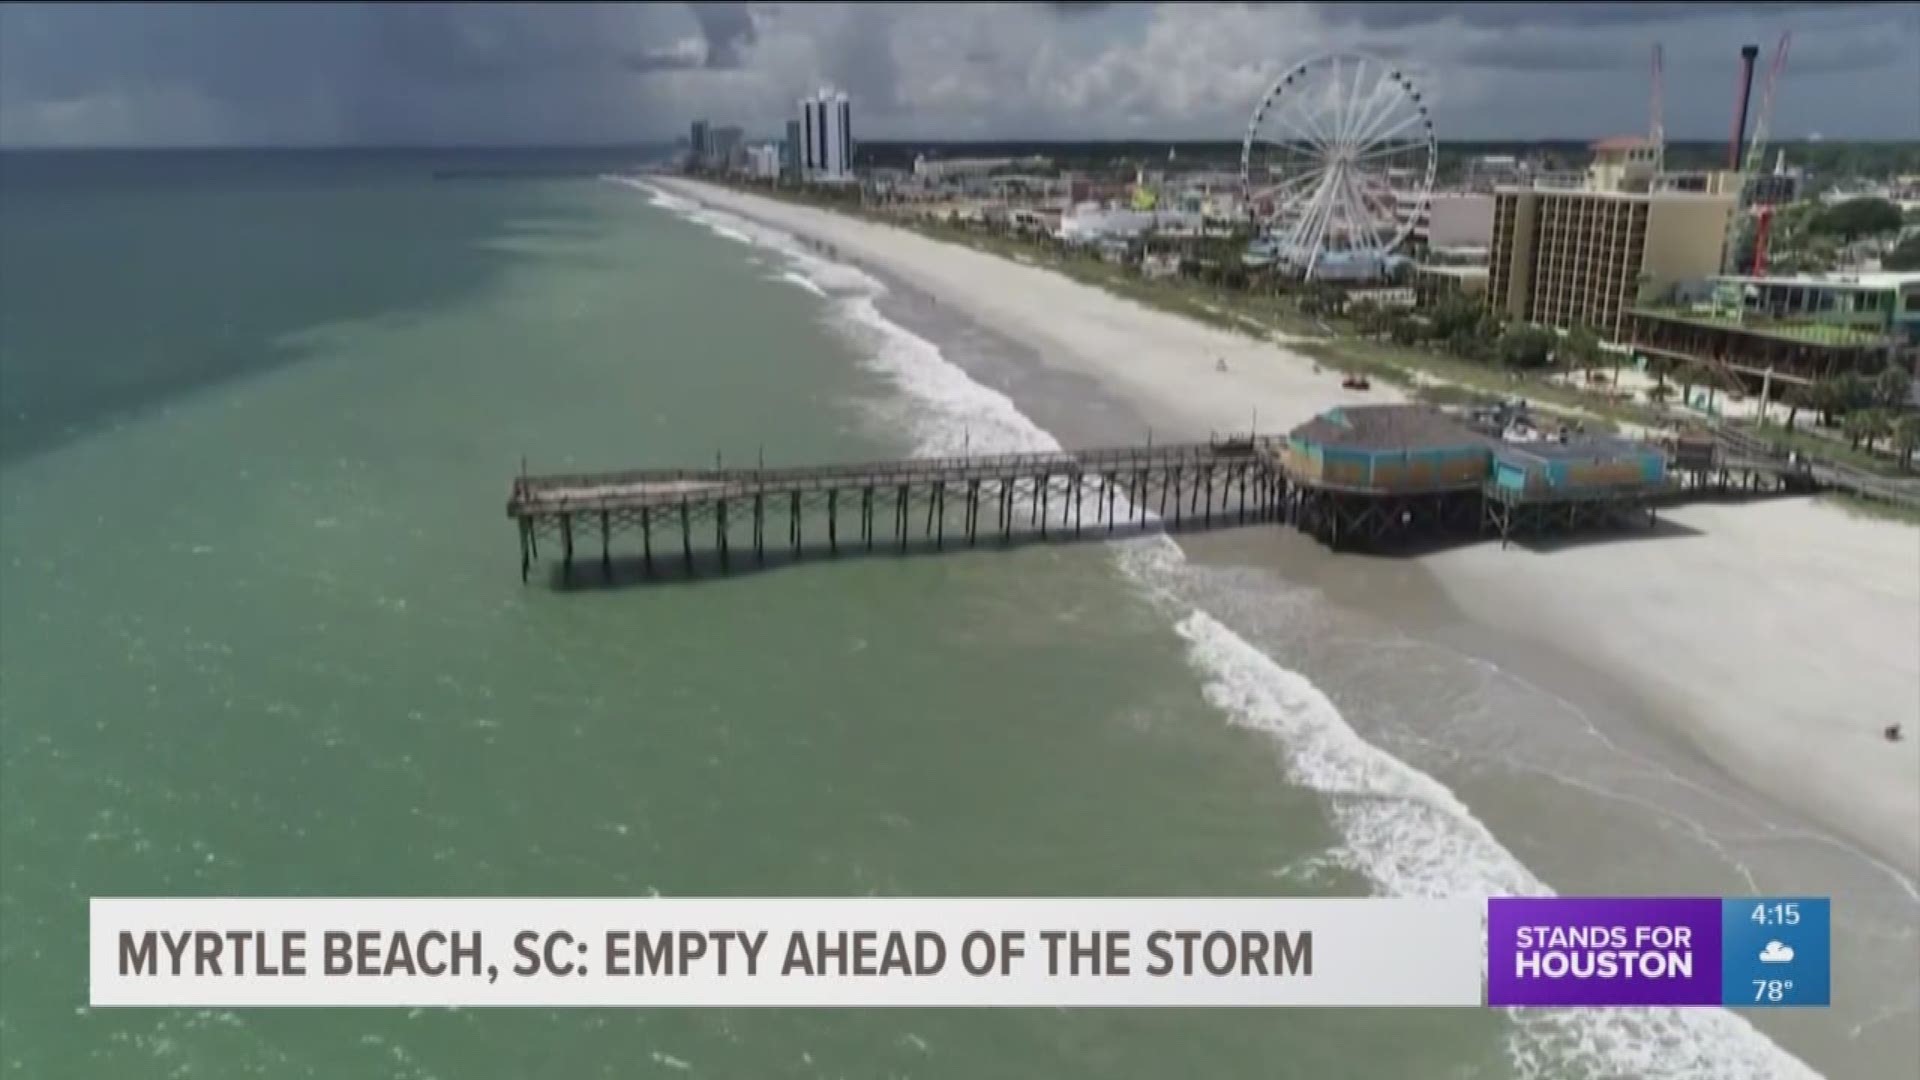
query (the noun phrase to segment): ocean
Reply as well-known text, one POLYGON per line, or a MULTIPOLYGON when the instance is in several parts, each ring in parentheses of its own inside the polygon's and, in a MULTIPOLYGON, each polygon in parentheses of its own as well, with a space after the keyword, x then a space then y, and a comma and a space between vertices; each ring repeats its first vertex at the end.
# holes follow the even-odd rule
MULTIPOLYGON (((1129 428, 1092 388, 1049 385, 988 329, 794 237, 623 179, 619 159, 393 155, 8 156, 0 176, 0 1051, 8 1076, 813 1076, 1760 1077, 1876 1075, 1904 1046, 1858 1001, 1850 1036, 1835 1014, 1752 1023, 1725 1011, 1253 1011, 92 1011, 85 1006, 85 898, 94 895, 1479 895, 1550 890, 1743 892, 1779 882, 1741 855, 1702 866, 1695 851, 1731 843, 1704 809, 1679 826, 1653 795, 1586 804, 1565 778, 1596 723, 1577 705, 1476 654, 1473 629, 1397 625, 1362 581, 1277 570, 1249 534, 829 560, 699 582, 523 583, 504 501, 513 474, 649 464, 808 461, 1055 446, 1129 428)), ((1627 764, 1590 786, 1630 792, 1664 748, 1605 729, 1627 764)))

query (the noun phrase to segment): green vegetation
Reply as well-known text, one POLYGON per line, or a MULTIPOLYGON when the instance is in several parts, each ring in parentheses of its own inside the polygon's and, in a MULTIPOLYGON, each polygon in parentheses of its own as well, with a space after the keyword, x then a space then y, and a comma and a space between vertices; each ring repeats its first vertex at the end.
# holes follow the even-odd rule
POLYGON ((1820 496, 1821 500, 1854 516, 1871 520, 1888 521, 1920 526, 1920 509, 1913 506, 1867 498, 1847 492, 1833 491, 1820 496))
POLYGON ((1901 241, 1882 261, 1883 269, 1901 271, 1920 270, 1920 232, 1901 241))
POLYGON ((1897 205, 1882 198, 1865 197, 1847 200, 1818 210, 1807 225, 1815 233, 1839 236, 1847 241, 1899 230, 1902 224, 1902 213, 1897 205))
POLYGON ((1894 452, 1899 456, 1902 469, 1912 470, 1915 456, 1920 450, 1920 412, 1909 411, 1894 420, 1892 435, 1894 452))
POLYGON ((1498 342, 1498 354, 1501 363, 1512 368, 1526 370, 1545 367, 1553 357, 1553 351, 1558 339, 1551 330, 1524 324, 1512 324, 1505 329, 1498 342))
MULTIPOLYGON (((1883 199, 1869 197, 1853 199, 1829 206, 1810 201, 1779 207, 1773 213, 1769 230, 1768 271, 1785 274, 1827 271, 1841 264, 1844 247, 1857 239, 1890 236, 1901 228, 1905 217, 1896 205, 1883 199)), ((1755 231, 1748 229, 1741 235, 1738 265, 1750 265, 1755 231)), ((1920 244, 1907 248, 1907 261, 1920 264, 1920 244)), ((1884 263, 1890 269, 1913 268, 1884 263)))

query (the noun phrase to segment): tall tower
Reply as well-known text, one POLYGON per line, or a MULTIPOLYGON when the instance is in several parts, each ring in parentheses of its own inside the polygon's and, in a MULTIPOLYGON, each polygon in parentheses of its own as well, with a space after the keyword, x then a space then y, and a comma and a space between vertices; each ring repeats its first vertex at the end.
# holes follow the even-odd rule
POLYGON ((841 177, 851 177, 853 160, 850 111, 850 103, 847 95, 843 92, 836 92, 832 107, 837 119, 837 175, 841 177))
POLYGON ((785 124, 785 138, 782 148, 782 177, 789 182, 799 182, 804 178, 803 163, 804 147, 802 141, 802 124, 800 120, 790 119, 785 124))
POLYGON ((831 179, 831 162, 828 151, 831 137, 829 125, 827 91, 822 91, 812 99, 810 107, 815 117, 815 166, 821 178, 831 179))
POLYGON ((839 179, 846 169, 842 154, 843 136, 843 115, 841 109, 842 98, 830 90, 823 89, 818 97, 820 107, 826 116, 825 170, 830 179, 839 179))
POLYGON ((836 182, 850 179, 852 175, 852 148, 849 100, 845 92, 825 88, 799 100, 802 146, 799 158, 803 178, 807 180, 836 182))
POLYGON ((815 113, 811 97, 801 97, 798 103, 800 118, 799 127, 803 139, 797 156, 800 171, 798 179, 809 182, 815 178, 818 167, 816 153, 817 138, 815 126, 815 113))

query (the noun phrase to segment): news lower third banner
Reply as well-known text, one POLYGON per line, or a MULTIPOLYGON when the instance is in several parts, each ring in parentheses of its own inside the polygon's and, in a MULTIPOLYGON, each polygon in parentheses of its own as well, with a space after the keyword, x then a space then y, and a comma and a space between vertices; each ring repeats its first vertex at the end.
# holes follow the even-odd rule
POLYGON ((1061 1007, 1476 1006, 1481 1003, 1482 903, 1476 900, 1344 899, 93 899, 90 912, 91 1005, 224 1008, 286 1006, 789 1007, 1061 1007))
POLYGON ((1454 1007, 1824 1006, 1829 1003, 1830 902, 1825 898, 1557 898, 1465 899, 433 899, 93 899, 90 914, 90 998, 94 1007, 424 1007, 447 1006, 626 1007, 1454 1007))
POLYGON ((1830 1004, 1830 901, 1826 898, 1495 898, 1488 900, 1488 1004, 1498 1006, 1630 1006, 1823 1007, 1830 1004))

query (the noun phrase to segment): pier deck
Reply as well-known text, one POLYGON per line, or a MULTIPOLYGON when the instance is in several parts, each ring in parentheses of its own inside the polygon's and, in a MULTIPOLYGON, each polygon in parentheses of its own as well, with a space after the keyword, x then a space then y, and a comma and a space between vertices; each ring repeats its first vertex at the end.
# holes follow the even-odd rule
POLYGON ((678 547, 685 570, 692 572, 696 545, 715 554, 724 571, 736 549, 764 563, 769 522, 787 527, 784 545, 798 559, 823 523, 830 554, 841 551, 843 525, 849 529, 846 541, 869 551, 882 541, 906 549, 919 517, 921 537, 943 547, 951 526, 955 542, 975 547, 983 533, 1007 543, 1018 533, 1082 535, 1087 522, 1112 533, 1123 518, 1135 528, 1158 522, 1180 527, 1263 519, 1275 511, 1285 489, 1272 440, 1248 439, 1075 451, 914 459, 790 468, 672 469, 520 477, 514 482, 506 511, 519 528, 524 581, 544 539, 559 541, 563 579, 570 577, 577 542, 598 538, 603 572, 610 574, 614 537, 638 535, 645 572, 654 572, 656 538, 678 547))
POLYGON ((1493 536, 1502 541, 1656 522, 1657 508, 1688 499, 1817 489, 1831 482, 1818 471, 1722 433, 1668 446, 1591 438, 1568 444, 1510 443, 1415 406, 1367 406, 1332 412, 1297 428, 1289 436, 1089 450, 928 458, 781 468, 648 469, 516 478, 505 510, 519 531, 523 582, 544 541, 559 546, 561 581, 571 581, 577 546, 598 539, 602 573, 612 579, 614 539, 636 548, 645 575, 656 574, 656 542, 692 575, 697 551, 724 573, 739 554, 762 566, 772 551, 800 559, 812 548, 835 556, 848 549, 973 546, 1030 535, 1050 539, 1113 534, 1119 529, 1184 529, 1262 521, 1287 523, 1333 547, 1387 548, 1407 541, 1493 536))

